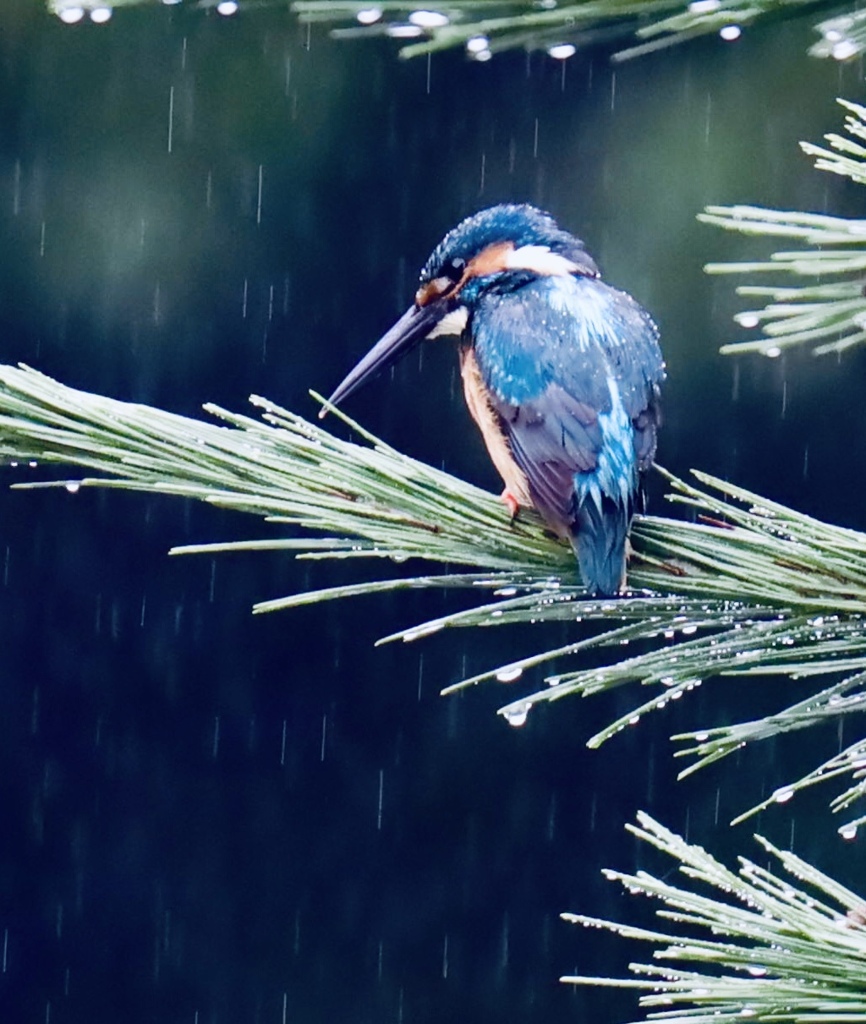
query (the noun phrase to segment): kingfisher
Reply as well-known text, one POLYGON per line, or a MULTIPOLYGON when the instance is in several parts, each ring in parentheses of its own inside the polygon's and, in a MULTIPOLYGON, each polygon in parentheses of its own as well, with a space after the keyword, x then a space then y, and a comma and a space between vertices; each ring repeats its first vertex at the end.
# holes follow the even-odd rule
POLYGON ((413 304, 344 378, 328 400, 335 406, 424 340, 455 334, 460 340, 460 367, 466 404, 505 487, 502 497, 513 519, 522 507, 535 508, 551 532, 573 544, 583 585, 592 595, 615 595, 625 587, 627 538, 634 513, 645 508, 644 475, 653 462, 660 419, 659 390, 666 374, 656 326, 650 315, 628 294, 603 282, 596 264, 581 240, 559 226, 550 215, 528 204, 500 204, 471 215, 447 233, 424 264, 413 304))

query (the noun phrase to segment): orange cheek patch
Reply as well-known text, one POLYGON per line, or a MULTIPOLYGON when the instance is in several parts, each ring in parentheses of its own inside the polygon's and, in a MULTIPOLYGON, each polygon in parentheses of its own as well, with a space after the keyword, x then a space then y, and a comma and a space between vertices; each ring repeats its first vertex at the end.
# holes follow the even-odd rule
POLYGON ((509 269, 508 254, 515 249, 512 242, 501 242, 488 246, 468 263, 460 280, 456 283, 446 277, 435 278, 420 287, 415 294, 415 304, 420 308, 448 295, 457 296, 462 288, 470 278, 490 276, 509 269))
POLYGON ((467 265, 462 284, 469 278, 490 276, 508 269, 507 257, 509 252, 513 251, 514 245, 510 242, 501 242, 489 246, 472 259, 467 265))

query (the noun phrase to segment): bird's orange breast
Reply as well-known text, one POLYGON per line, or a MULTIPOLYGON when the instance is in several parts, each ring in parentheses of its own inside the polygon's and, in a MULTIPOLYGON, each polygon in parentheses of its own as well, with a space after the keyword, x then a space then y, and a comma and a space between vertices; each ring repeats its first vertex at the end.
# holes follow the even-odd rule
POLYGON ((490 404, 487 389, 483 381, 473 349, 469 346, 462 346, 460 352, 460 363, 465 401, 472 417, 479 428, 490 458, 505 484, 506 489, 521 506, 532 507, 527 478, 514 459, 497 414, 490 404))

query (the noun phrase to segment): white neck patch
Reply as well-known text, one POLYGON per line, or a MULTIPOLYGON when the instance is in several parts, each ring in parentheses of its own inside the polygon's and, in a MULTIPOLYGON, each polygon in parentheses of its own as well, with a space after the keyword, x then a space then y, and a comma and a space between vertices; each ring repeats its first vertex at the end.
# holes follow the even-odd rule
POLYGON ((444 316, 433 328, 426 336, 427 339, 433 339, 437 337, 448 335, 462 335, 466 327, 468 320, 468 309, 464 306, 459 306, 444 316))
POLYGON ((562 255, 551 252, 548 246, 526 245, 507 252, 505 256, 505 262, 507 269, 516 270, 527 270, 543 276, 566 276, 580 270, 578 266, 562 255))

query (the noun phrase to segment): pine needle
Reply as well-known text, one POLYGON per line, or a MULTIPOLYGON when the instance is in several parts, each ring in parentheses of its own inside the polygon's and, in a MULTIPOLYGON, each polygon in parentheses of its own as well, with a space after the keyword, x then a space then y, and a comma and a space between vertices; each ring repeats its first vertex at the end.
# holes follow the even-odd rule
POLYGON ((564 920, 654 944, 653 963, 630 963, 631 978, 565 976, 561 981, 582 985, 638 989, 646 1019, 711 1024, 730 1018, 748 1017, 758 1021, 824 1024, 862 1019, 866 1012, 866 901, 791 852, 782 851, 760 836, 755 837, 764 852, 777 860, 785 874, 779 875, 740 856, 738 872, 728 869, 699 846, 689 844, 644 813, 638 813, 638 824, 626 826, 634 835, 676 861, 687 882, 681 887, 643 871, 634 875, 606 869, 605 877, 622 885, 631 894, 647 896, 661 904, 655 913, 664 923, 657 929, 637 927, 573 913, 562 914, 564 920))
MULTIPOLYGON (((729 343, 720 350, 725 354, 757 353, 776 358, 786 349, 806 343, 813 345, 813 354, 839 353, 866 341, 866 297, 862 281, 866 270, 866 224, 864 220, 746 206, 721 207, 711 206, 698 216, 700 221, 743 234, 794 239, 813 248, 774 252, 768 261, 713 263, 704 267, 708 274, 768 274, 815 278, 815 282, 804 286, 743 285, 736 289, 738 295, 771 299, 763 308, 743 311, 734 318, 743 328, 760 328, 760 335, 752 340, 729 343)), ((855 140, 866 140, 866 107, 840 99, 839 103, 848 111, 844 124, 848 135, 826 134, 829 149, 806 142, 800 143, 804 152, 816 158, 816 168, 847 177, 860 184, 866 183, 866 146, 855 140)), ((866 21, 862 18, 861 43, 866 44, 866 21)))

